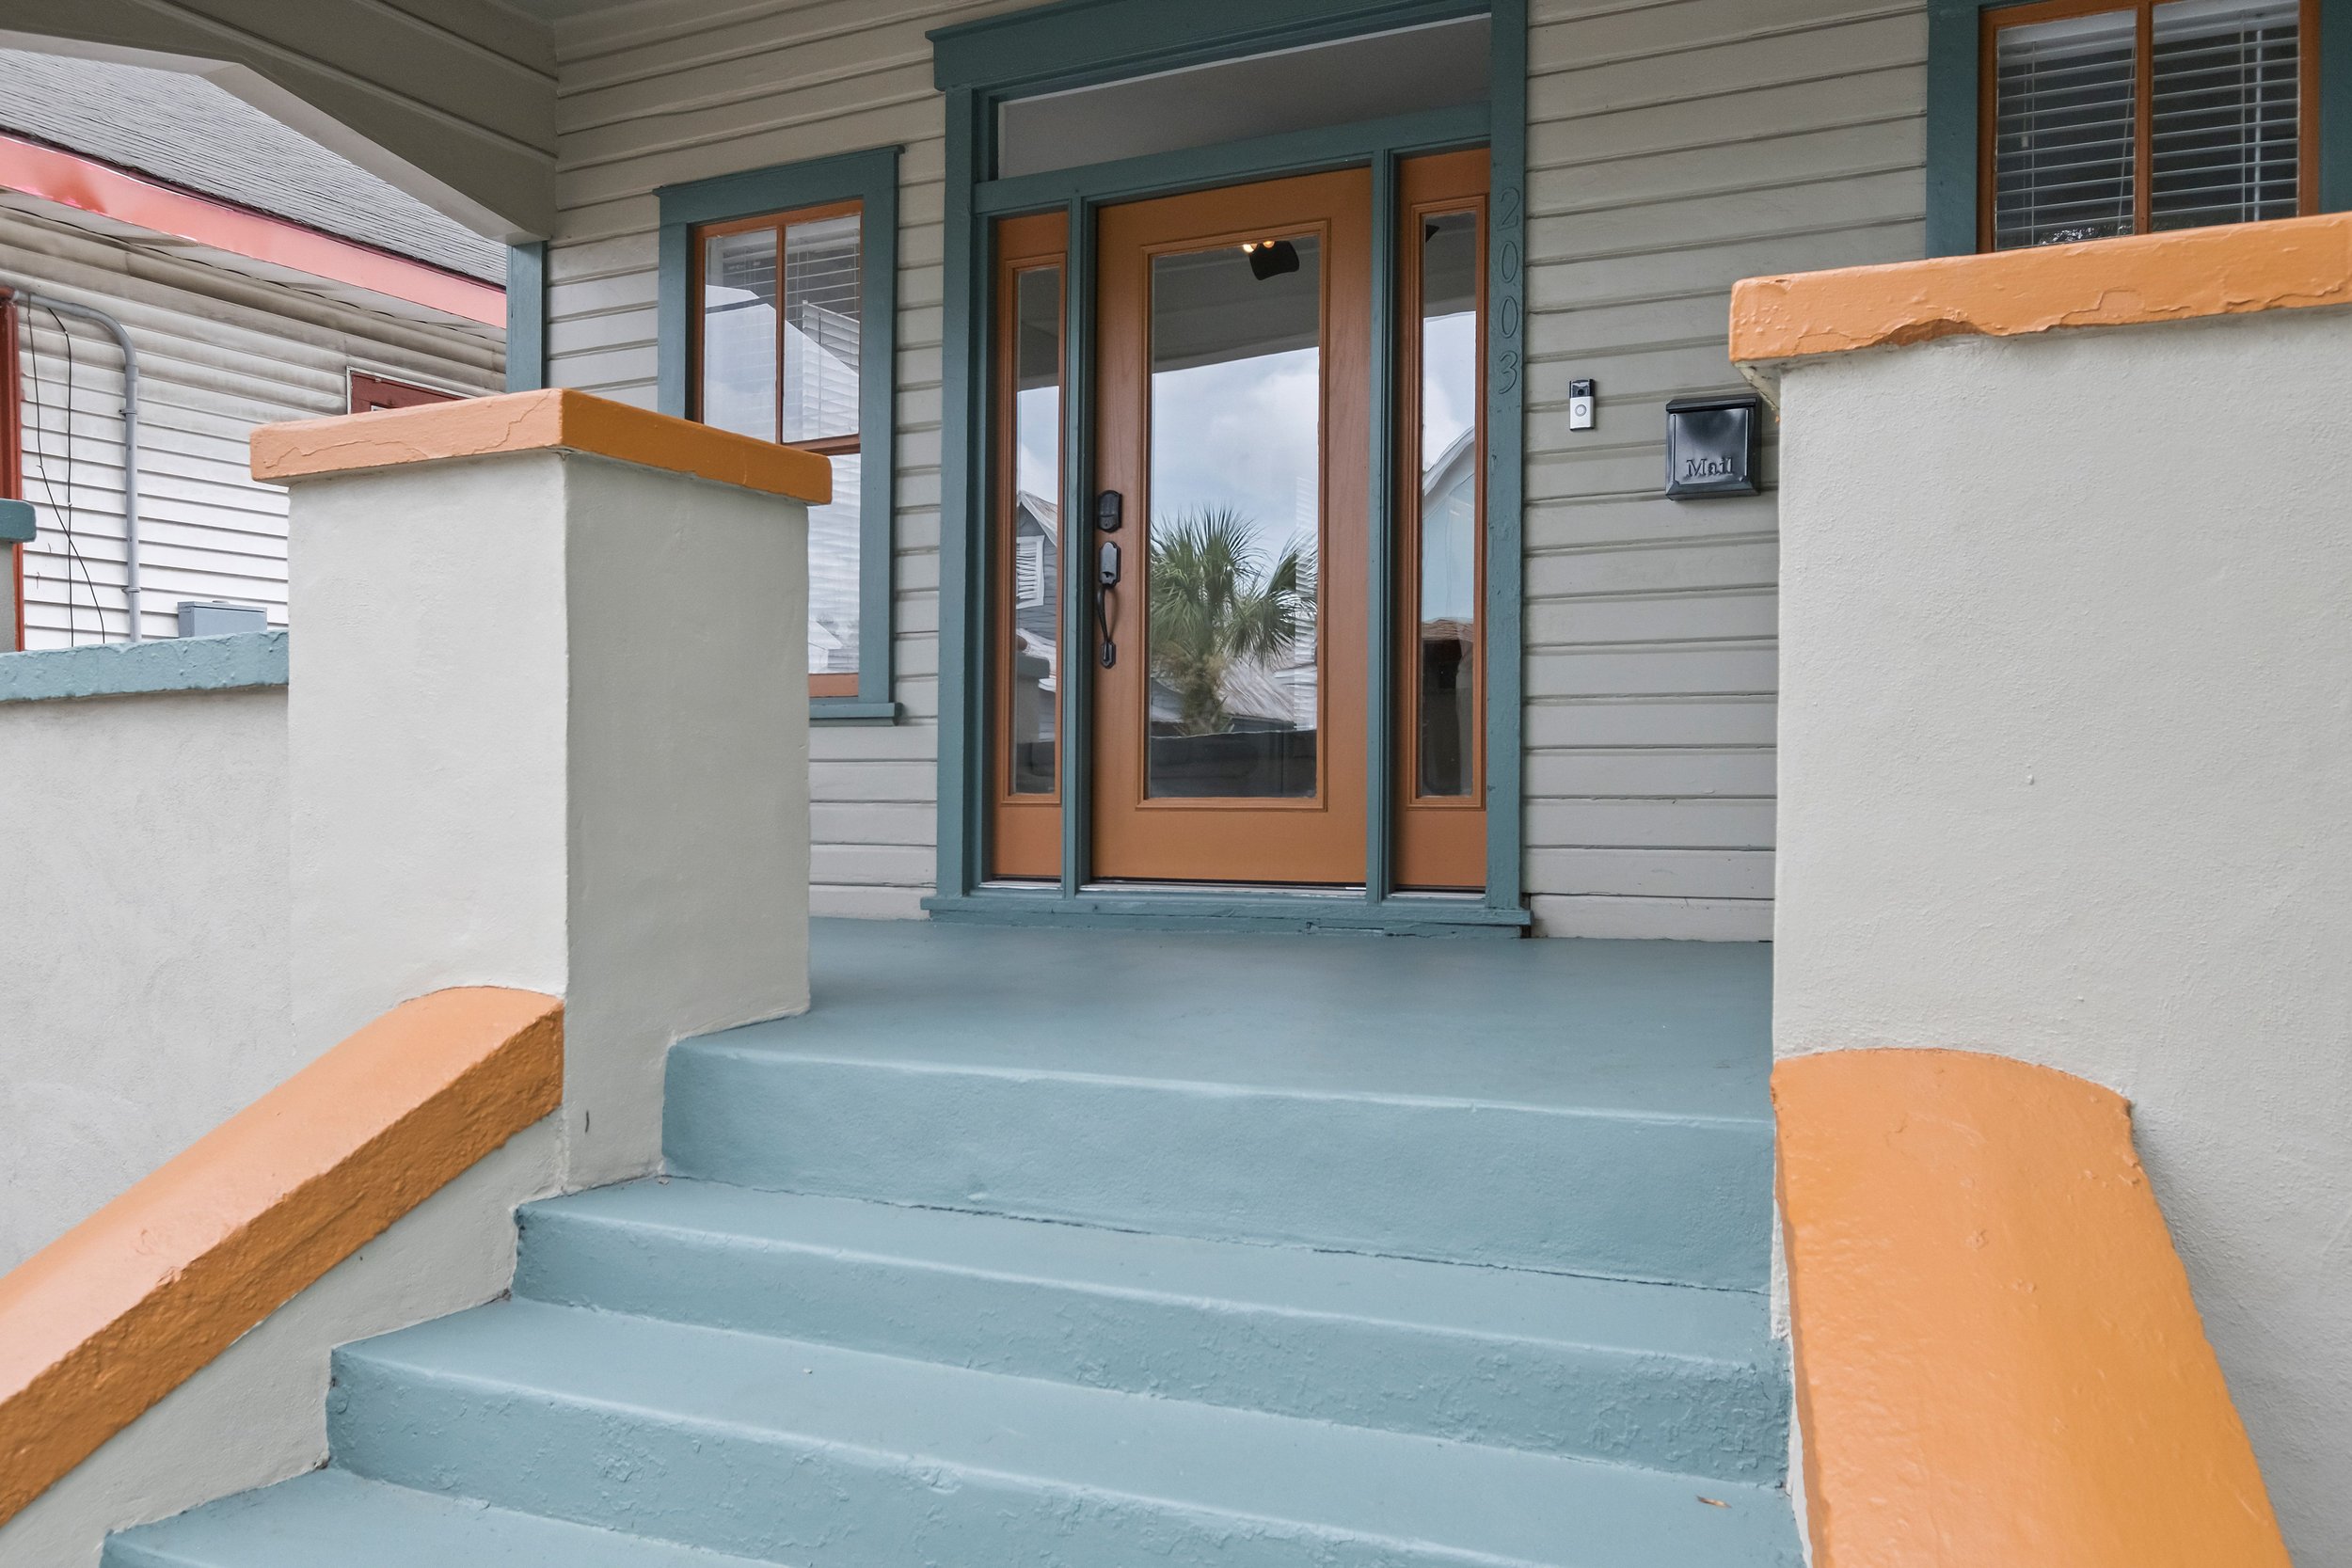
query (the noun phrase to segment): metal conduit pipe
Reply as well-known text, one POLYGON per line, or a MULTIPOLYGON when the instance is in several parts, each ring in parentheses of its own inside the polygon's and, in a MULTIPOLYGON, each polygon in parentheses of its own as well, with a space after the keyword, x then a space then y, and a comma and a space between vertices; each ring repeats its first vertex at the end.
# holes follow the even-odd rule
MULTIPOLYGON (((96 309, 20 290, 14 296, 27 306, 90 322, 112 335, 123 357, 123 466, 125 567, 125 590, 129 622, 128 641, 142 641, 138 542, 139 502, 138 430, 138 376, 136 352, 126 329, 114 316, 96 309)), ((72 410, 67 411, 70 442, 72 410)), ((70 508, 73 500, 70 493, 66 499, 70 508)))

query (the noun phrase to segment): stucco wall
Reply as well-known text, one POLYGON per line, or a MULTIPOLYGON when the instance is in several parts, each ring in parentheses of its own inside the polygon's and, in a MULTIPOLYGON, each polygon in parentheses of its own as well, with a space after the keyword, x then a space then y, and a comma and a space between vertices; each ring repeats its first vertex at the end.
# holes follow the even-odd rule
POLYGON ((295 601, 306 618, 292 657, 294 1010, 301 1037, 329 1043, 405 999, 456 983, 518 985, 565 997, 567 1175, 577 1185, 643 1174, 659 1160, 663 1057, 675 1038, 798 1011, 808 1006, 804 509, 787 499, 576 452, 530 451, 296 481, 294 491, 295 601))
POLYGON ((2352 1560, 2352 314, 2292 311, 2185 324, 1934 344, 1801 366, 1784 379, 1782 795, 1776 923, 1776 1049, 1784 1054, 1872 1044, 1985 1050, 2058 1067, 2129 1096, 2142 1150, 2298 1562, 2313 1568, 2352 1560))
POLYGON ((289 1031, 285 689, 270 689, 0 704, 0 1267, 3 1273, 302 1065, 289 1031))

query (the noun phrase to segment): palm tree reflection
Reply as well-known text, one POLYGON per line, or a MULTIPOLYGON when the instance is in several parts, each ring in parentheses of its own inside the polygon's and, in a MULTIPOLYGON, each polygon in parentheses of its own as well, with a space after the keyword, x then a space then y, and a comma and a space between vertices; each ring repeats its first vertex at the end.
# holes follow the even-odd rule
POLYGON ((1213 506, 1153 525, 1149 575, 1150 659, 1154 687, 1152 793, 1168 795, 1297 795, 1312 793, 1314 691, 1311 676, 1316 604, 1315 568, 1311 546, 1293 544, 1269 559, 1256 545, 1258 531, 1252 519, 1232 508, 1213 506))

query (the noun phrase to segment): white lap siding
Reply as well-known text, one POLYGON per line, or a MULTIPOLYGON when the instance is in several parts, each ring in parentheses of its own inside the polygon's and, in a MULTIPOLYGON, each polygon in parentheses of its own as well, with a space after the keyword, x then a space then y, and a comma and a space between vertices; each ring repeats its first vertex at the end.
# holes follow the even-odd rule
MULTIPOLYGON (((1769 935, 1772 809, 1774 500, 1684 504, 1662 500, 1662 404, 1672 395, 1737 386, 1724 354, 1725 297, 1746 274, 1915 257, 1921 244, 1925 8, 1795 0, 1537 0, 1532 35, 1527 780, 1527 881, 1546 933, 1753 939, 1769 935), (1571 437, 1564 428, 1567 379, 1602 381, 1601 428, 1571 437)), ((550 253, 551 379, 650 406, 655 398, 656 188, 669 183, 892 143, 903 145, 894 581, 897 726, 819 727, 811 750, 818 912, 911 916, 931 886, 936 810, 943 100, 933 91, 927 29, 1018 6, 821 1, 741 7, 714 21, 701 0, 672 0, 558 25, 561 224, 550 253)))
POLYGON ((1526 532, 1526 880, 1546 934, 1762 939, 1770 936, 1774 802, 1776 510, 1770 444, 1765 496, 1693 502, 1662 499, 1664 404, 1678 395, 1743 388, 1725 354, 1728 289, 1741 277, 1916 258, 1922 246, 1926 8, 1845 0, 1535 0, 1530 48, 1529 405, 1526 532), (1568 381, 1597 380, 1600 418, 1591 433, 1565 430, 1568 381))
MULTIPOLYGON (((104 310, 125 325, 140 356, 140 559, 145 636, 174 636, 179 601, 218 599, 264 606, 274 626, 287 624, 285 492, 249 478, 246 441, 260 423, 345 413, 352 367, 468 392, 493 391, 502 381, 502 331, 468 324, 431 325, 374 312, 158 250, 126 244, 38 212, 0 208, 0 283, 104 310)), ((125 637, 121 357, 111 338, 89 323, 21 309, 24 495, 38 509, 40 532, 25 560, 26 646, 40 649, 125 637)))

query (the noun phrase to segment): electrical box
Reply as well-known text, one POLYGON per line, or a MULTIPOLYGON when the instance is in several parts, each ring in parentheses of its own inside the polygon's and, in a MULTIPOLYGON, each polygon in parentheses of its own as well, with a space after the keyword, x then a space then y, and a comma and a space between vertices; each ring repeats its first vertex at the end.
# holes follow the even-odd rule
POLYGON ((36 535, 37 522, 35 511, 31 503, 19 499, 0 499, 0 545, 32 542, 36 535))
POLYGON ((1758 494, 1761 489, 1762 398, 1755 393, 1675 399, 1667 404, 1667 496, 1680 499, 1758 494))
POLYGON ((267 611, 262 607, 213 601, 181 601, 178 606, 178 636, 182 638, 214 637, 263 632, 268 629, 267 611))

